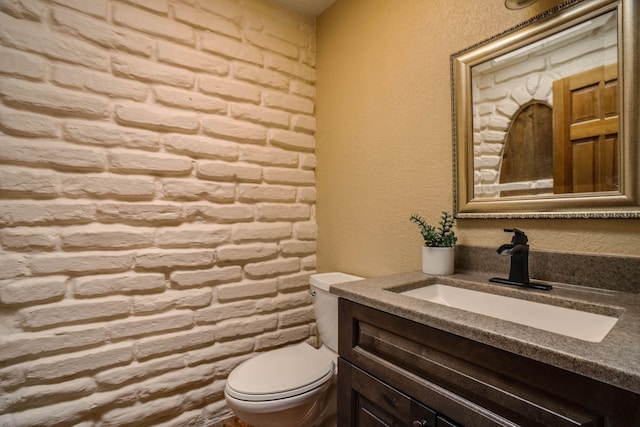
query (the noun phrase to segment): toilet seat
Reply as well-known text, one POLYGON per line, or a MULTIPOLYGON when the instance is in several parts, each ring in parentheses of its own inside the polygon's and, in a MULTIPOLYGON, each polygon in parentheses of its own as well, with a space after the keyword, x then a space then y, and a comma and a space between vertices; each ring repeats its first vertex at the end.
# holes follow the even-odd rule
POLYGON ((258 402, 282 399, 302 394, 321 386, 331 379, 336 371, 335 356, 331 352, 316 349, 304 343, 293 346, 267 352, 244 362, 233 370, 227 380, 226 391, 229 396, 240 400, 258 402))

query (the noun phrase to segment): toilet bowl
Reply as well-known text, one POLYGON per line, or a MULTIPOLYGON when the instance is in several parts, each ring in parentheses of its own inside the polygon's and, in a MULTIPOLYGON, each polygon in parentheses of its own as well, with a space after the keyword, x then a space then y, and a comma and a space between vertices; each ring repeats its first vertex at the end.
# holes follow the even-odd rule
POLYGON ((225 398, 228 405, 241 420, 255 427, 336 427, 337 330, 338 322, 337 297, 329 293, 330 284, 359 280, 363 278, 342 273, 323 273, 310 276, 310 282, 317 325, 322 346, 317 348, 305 343, 265 352, 242 363, 230 373, 225 388, 225 398))
POLYGON ((294 346, 268 352, 248 360, 230 373, 225 390, 225 397, 229 406, 240 419, 255 427, 303 427, 313 425, 326 408, 325 399, 330 388, 334 386, 336 369, 335 356, 330 350, 318 350, 304 342, 294 346))

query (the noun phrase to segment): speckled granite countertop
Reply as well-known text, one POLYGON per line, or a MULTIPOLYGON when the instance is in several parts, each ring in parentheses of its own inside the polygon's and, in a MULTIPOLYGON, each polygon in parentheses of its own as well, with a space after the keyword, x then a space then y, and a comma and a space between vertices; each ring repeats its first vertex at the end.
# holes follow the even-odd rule
POLYGON ((561 368, 640 394, 640 295, 554 283, 552 291, 538 291, 490 283, 488 274, 457 274, 450 276, 430 276, 418 271, 334 285, 330 288, 331 292, 348 300, 393 314, 426 325, 561 368), (436 283, 461 287, 618 317, 618 322, 600 343, 589 342, 446 306, 404 295, 399 292, 436 283))

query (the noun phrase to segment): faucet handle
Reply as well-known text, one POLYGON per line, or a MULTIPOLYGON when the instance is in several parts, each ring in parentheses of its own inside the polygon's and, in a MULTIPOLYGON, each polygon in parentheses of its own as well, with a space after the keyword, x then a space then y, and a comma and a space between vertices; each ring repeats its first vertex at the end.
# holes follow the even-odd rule
POLYGON ((516 228, 510 228, 508 229, 504 229, 504 232, 513 233, 514 233, 511 243, 516 244, 527 244, 528 240, 528 239, 524 231, 522 231, 516 228))

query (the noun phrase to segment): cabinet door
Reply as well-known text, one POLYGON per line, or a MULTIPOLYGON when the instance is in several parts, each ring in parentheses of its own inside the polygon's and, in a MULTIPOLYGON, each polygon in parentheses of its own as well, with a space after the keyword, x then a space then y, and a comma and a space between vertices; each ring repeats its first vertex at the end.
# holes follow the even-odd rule
POLYGON ((338 426, 367 427, 379 427, 386 426, 403 427, 424 426, 433 427, 437 426, 435 412, 413 400, 409 397, 339 358, 338 393, 338 426))

